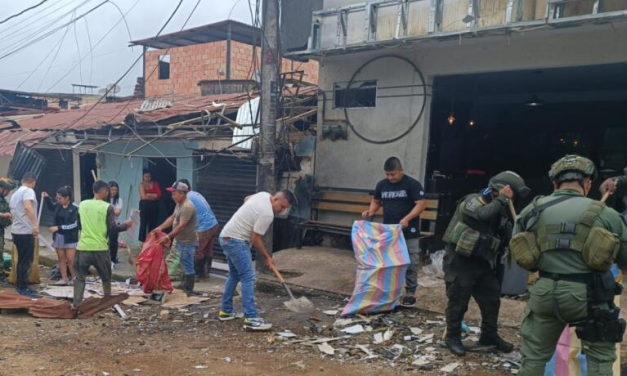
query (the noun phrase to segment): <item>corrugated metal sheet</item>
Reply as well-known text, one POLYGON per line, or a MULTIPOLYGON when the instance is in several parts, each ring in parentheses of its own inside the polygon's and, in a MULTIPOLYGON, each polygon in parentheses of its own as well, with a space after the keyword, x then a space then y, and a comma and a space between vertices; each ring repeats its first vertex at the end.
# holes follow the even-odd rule
POLYGON ((151 111, 164 108, 172 107, 172 101, 170 100, 156 99, 146 99, 142 104, 140 107, 138 111, 140 112, 144 112, 151 111))
MULTIPOLYGON (((243 104, 238 110, 236 122, 242 125, 249 125, 241 127, 243 129, 233 128, 233 137, 232 141, 234 144, 245 140, 251 136, 259 133, 259 128, 253 127, 259 123, 260 115, 260 98, 258 97, 243 104)), ((248 139, 237 146, 240 148, 250 150, 252 147, 252 139, 248 139)))
MULTIPOLYGON (((253 159, 241 159, 233 156, 223 155, 215 157, 208 167, 198 171, 197 176, 197 186, 195 189, 206 198, 215 214, 221 226, 224 226, 237 210, 243 203, 245 197, 256 192, 257 176, 257 165, 253 159)), ((224 258, 223 254, 217 243, 214 249, 218 258, 224 258)), ((204 160, 198 160, 198 165, 206 164, 209 157, 205 157, 204 160)))
POLYGON ((0 131, 0 156, 13 155, 16 145, 19 141, 23 142, 27 146, 31 146, 39 140, 46 137, 50 132, 38 131, 33 132, 27 131, 0 131))

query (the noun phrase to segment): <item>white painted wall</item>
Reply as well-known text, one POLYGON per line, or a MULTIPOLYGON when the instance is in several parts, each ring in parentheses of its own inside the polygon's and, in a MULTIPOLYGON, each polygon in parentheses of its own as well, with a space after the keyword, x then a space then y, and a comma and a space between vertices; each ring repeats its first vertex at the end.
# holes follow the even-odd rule
MULTIPOLYGON (((546 29, 505 36, 450 40, 445 42, 427 41, 411 46, 324 58, 320 67, 320 89, 327 91, 326 119, 340 121, 344 119, 343 109, 333 109, 332 92, 334 82, 348 81, 360 65, 376 56, 392 54, 406 57, 416 64, 430 85, 436 76, 444 75, 605 64, 627 62, 627 21, 562 29, 546 29)), ((387 157, 394 155, 402 158, 407 173, 424 180, 428 140, 429 109, 430 103, 428 98, 425 112, 416 127, 403 139, 390 144, 376 145, 361 140, 349 129, 348 141, 336 141, 322 140, 318 131, 315 184, 320 187, 335 187, 359 189, 373 189, 377 181, 383 178, 382 166, 387 157)), ((351 119, 365 133, 383 138, 407 126, 410 113, 414 111, 419 101, 400 98, 396 100, 379 101, 375 109, 349 109, 351 119)), ((410 74, 405 63, 386 59, 385 63, 372 69, 368 68, 360 74, 384 83, 412 83, 416 78, 410 74)), ((323 123, 321 112, 319 118, 319 130, 323 123)))

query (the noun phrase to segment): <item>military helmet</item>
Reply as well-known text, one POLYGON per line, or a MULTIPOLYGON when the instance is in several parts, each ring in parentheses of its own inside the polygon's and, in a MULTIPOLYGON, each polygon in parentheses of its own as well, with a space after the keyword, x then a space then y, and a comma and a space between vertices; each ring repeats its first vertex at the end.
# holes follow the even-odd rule
POLYGON ((590 159, 576 155, 566 155, 553 164, 549 172, 549 177, 552 181, 556 181, 558 182, 568 180, 582 180, 587 177, 595 180, 597 176, 597 171, 594 164, 590 159))
POLYGON ((3 177, 0 177, 0 188, 11 190, 15 189, 15 185, 13 181, 11 179, 3 177))
POLYGON ((489 187, 495 190, 499 191, 506 186, 509 185, 513 191, 516 195, 522 198, 526 197, 531 191, 526 185, 522 177, 516 173, 512 171, 504 171, 492 177, 489 182, 489 187))

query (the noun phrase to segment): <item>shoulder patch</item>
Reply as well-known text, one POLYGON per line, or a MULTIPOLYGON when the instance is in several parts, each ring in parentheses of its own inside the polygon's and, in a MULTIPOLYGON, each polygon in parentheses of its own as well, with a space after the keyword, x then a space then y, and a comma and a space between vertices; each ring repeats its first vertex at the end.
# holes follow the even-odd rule
POLYGON ((476 197, 472 197, 474 198, 471 198, 466 202, 465 209, 471 212, 474 212, 476 209, 477 208, 483 205, 480 200, 476 197))

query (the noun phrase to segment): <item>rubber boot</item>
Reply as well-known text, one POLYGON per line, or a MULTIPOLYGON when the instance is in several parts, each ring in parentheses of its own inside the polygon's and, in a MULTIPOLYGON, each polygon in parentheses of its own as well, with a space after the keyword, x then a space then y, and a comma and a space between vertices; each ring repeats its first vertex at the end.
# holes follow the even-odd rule
POLYGON ((212 257, 206 257, 205 260, 205 269, 204 269, 206 273, 205 276, 208 278, 210 278, 210 274, 212 265, 212 257))
POLYGON ((205 276, 205 259, 204 257, 201 259, 195 259, 194 262, 195 275, 199 280, 204 278, 205 276))
POLYGON ((459 338, 448 338, 446 339, 445 340, 445 344, 452 354, 456 355, 461 357, 466 355, 466 350, 462 343, 461 339, 459 338))
POLYGON ((186 275, 185 278, 185 290, 184 290, 188 297, 194 295, 194 290, 195 280, 196 276, 193 274, 189 275, 186 275))
POLYGON ((498 334, 495 334, 491 336, 481 336, 479 340, 479 345, 484 346, 495 346, 496 350, 501 352, 508 353, 512 352, 514 349, 514 345, 502 339, 498 334))

